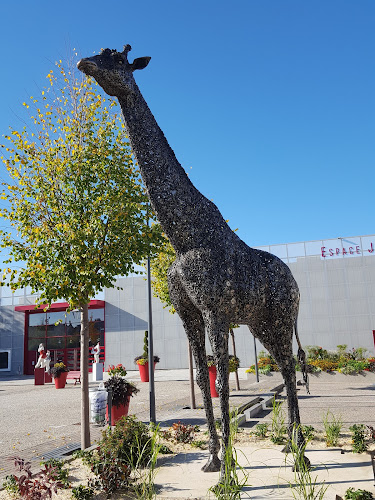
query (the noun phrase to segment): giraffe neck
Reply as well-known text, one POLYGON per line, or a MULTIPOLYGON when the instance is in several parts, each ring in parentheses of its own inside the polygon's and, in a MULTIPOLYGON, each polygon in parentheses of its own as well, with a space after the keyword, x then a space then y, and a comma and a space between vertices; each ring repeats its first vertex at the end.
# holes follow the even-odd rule
POLYGON ((183 253, 193 248, 210 246, 215 247, 223 242, 223 234, 233 234, 227 225, 216 206, 199 192, 193 185, 177 159, 138 88, 131 97, 119 98, 128 136, 153 208, 159 221, 177 253, 183 253))

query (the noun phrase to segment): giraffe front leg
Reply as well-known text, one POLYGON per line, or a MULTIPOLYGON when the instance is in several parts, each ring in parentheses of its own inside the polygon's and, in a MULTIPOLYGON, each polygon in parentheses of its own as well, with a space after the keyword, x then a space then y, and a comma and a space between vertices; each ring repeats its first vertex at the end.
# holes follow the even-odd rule
POLYGON ((211 316, 206 324, 211 345, 217 369, 216 387, 219 394, 221 411, 222 448, 221 465, 220 472, 220 477, 223 478, 225 473, 225 460, 229 458, 226 455, 228 448, 230 436, 230 424, 229 401, 229 366, 228 341, 229 323, 225 320, 221 320, 216 314, 211 316))
POLYGON ((182 285, 177 268, 177 261, 169 268, 168 275, 169 291, 171 300, 182 321, 186 333, 194 356, 197 371, 196 378, 197 383, 201 391, 207 420, 209 435, 209 451, 210 455, 208 461, 201 469, 205 472, 215 472, 220 470, 220 461, 218 457, 218 453, 220 449, 220 444, 216 429, 209 382, 209 378, 205 345, 205 326, 202 315, 199 309, 193 304, 182 285))
POLYGON ((215 472, 220 470, 220 461, 218 457, 218 453, 220 449, 220 444, 215 425, 215 421, 210 390, 209 377, 204 340, 204 325, 201 335, 196 336, 197 328, 191 329, 192 322, 187 320, 183 323, 191 346, 195 361, 197 370, 196 375, 196 381, 201 391, 206 415, 209 435, 209 451, 210 455, 208 461, 201 469, 205 472, 215 472))
POLYGON ((216 472, 220 470, 221 463, 218 455, 220 448, 220 444, 215 425, 215 420, 213 410, 210 388, 206 355, 204 351, 203 356, 198 355, 195 359, 197 368, 197 373, 196 377, 197 383, 201 390, 205 409, 209 435, 209 458, 206 464, 201 468, 205 472, 216 472))

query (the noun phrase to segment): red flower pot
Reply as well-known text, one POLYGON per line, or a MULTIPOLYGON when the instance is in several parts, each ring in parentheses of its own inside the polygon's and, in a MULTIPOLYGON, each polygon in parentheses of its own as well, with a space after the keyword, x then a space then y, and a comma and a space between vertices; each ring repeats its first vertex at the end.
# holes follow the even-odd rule
MULTIPOLYGON (((111 424, 109 425, 115 425, 118 420, 123 416, 127 416, 128 415, 130 400, 130 395, 126 404, 121 405, 117 406, 113 405, 111 411, 111 424)), ((108 407, 107 405, 106 414, 106 418, 108 422, 108 407)))
POLYGON ((65 388, 67 376, 68 372, 62 372, 59 377, 55 378, 54 379, 56 389, 58 389, 65 388))
POLYGON ((208 367, 209 372, 210 386, 211 397, 214 398, 219 397, 219 395, 216 390, 216 386, 215 386, 217 370, 216 371, 216 366, 212 366, 208 367))
POLYGON ((35 368, 34 373, 34 385, 44 385, 44 377, 45 369, 43 368, 35 368))
MULTIPOLYGON (((144 365, 138 364, 139 371, 141 380, 143 382, 149 382, 149 369, 148 367, 149 365, 147 361, 144 365)), ((156 363, 154 361, 154 370, 155 368, 156 363)))

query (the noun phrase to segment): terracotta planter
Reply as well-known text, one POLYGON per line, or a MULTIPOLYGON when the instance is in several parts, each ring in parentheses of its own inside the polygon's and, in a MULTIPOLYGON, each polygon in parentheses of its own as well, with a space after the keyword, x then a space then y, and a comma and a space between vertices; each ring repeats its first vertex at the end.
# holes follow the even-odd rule
MULTIPOLYGON (((118 420, 123 416, 127 416, 128 415, 130 400, 130 395, 126 404, 121 405, 117 406, 113 405, 111 411, 111 426, 115 425, 118 420)), ((108 422, 108 407, 107 405, 106 414, 106 418, 108 422)))
POLYGON ((208 366, 209 373, 210 385, 211 397, 214 398, 219 397, 219 395, 216 390, 215 384, 217 371, 216 368, 216 366, 210 366, 209 368, 208 366))
MULTIPOLYGON (((138 364, 139 371, 141 380, 143 382, 149 382, 149 373, 148 362, 147 362, 143 365, 138 364)), ((154 371, 155 369, 156 364, 154 361, 154 371)))
POLYGON ((65 388, 67 376, 68 372, 62 372, 59 377, 55 378, 54 379, 56 389, 58 389, 65 388))

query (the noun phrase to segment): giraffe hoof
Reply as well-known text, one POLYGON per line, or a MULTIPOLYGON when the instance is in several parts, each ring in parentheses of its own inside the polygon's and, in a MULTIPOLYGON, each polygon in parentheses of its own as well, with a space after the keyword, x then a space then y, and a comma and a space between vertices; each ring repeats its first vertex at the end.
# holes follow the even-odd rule
POLYGON ((303 471, 307 471, 311 470, 311 463, 309 459, 305 456, 302 457, 304 458, 298 459, 302 461, 296 461, 293 466, 292 469, 293 472, 303 471))
POLYGON ((205 472, 215 472, 220 471, 221 467, 221 463, 217 455, 210 455, 210 457, 206 464, 203 466, 201 470, 205 472))
POLYGON ((289 440, 286 445, 285 445, 281 451, 283 453, 288 454, 292 452, 292 448, 291 443, 289 440))

